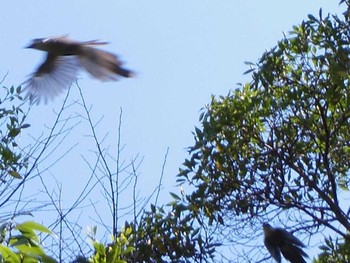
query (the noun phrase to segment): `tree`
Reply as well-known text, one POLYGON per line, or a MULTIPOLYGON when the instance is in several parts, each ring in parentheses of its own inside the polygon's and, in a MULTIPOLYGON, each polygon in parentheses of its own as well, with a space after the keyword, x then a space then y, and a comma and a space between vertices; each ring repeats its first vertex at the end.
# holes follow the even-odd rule
MULTIPOLYGON (((262 234, 262 221, 282 221, 290 233, 301 230, 310 237, 324 228, 334 231, 339 237, 339 242, 327 242, 319 259, 320 263, 335 258, 333 252, 348 253, 348 233, 350 229, 349 215, 347 204, 341 201, 348 190, 350 155, 349 135, 350 101, 349 81, 350 65, 349 61, 350 51, 349 19, 347 11, 344 18, 328 15, 324 18, 321 11, 318 18, 311 15, 282 40, 271 50, 264 53, 258 63, 248 63, 252 68, 246 73, 252 73, 252 81, 239 87, 226 96, 214 97, 200 116, 201 127, 195 129, 195 145, 189 148, 190 156, 181 168, 178 178, 179 183, 188 184, 191 192, 180 197, 172 193, 173 200, 168 207, 152 205, 150 211, 134 212, 133 223, 126 223, 124 228, 119 228, 118 200, 119 186, 104 157, 108 155, 93 131, 93 137, 97 145, 96 163, 92 170, 92 178, 102 179, 95 175, 95 167, 107 172, 106 177, 111 186, 107 196, 112 199, 112 243, 99 243, 92 238, 93 248, 89 251, 80 247, 78 235, 67 219, 70 209, 63 213, 57 205, 58 222, 54 225, 60 234, 64 224, 70 230, 83 256, 77 258, 76 262, 109 262, 116 260, 123 262, 193 262, 210 262, 219 252, 221 243, 230 242, 235 257, 225 253, 228 261, 258 262, 268 251, 260 252, 257 240, 250 248, 248 243, 262 234), (238 249, 234 253, 235 245, 246 245, 247 250, 238 249)), ((2 184, 10 178, 22 177, 28 181, 32 166, 21 156, 11 138, 19 134, 19 130, 27 127, 21 118, 14 119, 10 116, 22 111, 4 111, 10 123, 6 130, 7 138, 1 148, 2 184), (20 169, 27 169, 23 177, 20 169)), ((63 249, 58 243, 54 251, 59 259, 73 258, 72 253, 62 258, 63 249)), ((7 201, 14 195, 4 190, 7 201)), ((90 126, 96 127, 87 116, 90 126)), ((345 5, 349 7, 349 1, 342 1, 345 5)), ((58 241, 65 240, 62 233, 58 241)), ((19 180, 19 185, 18 190, 24 184, 19 180)), ((80 195, 86 197, 89 192, 80 195)), ((344 255, 339 260, 347 259, 344 255)))
POLYGON ((209 262, 214 259, 215 245, 211 240, 211 236, 200 228, 200 224, 196 221, 188 211, 188 207, 182 203, 182 199, 173 193, 174 201, 167 205, 167 209, 163 207, 158 207, 151 205, 150 211, 145 211, 136 225, 132 223, 133 233, 133 239, 134 245, 137 249, 133 255, 129 258, 128 262, 209 262))
POLYGON ((339 241, 341 240, 335 239, 335 240, 329 237, 325 239, 325 245, 321 246, 320 248, 322 252, 319 254, 319 258, 313 262, 316 263, 326 263, 330 262, 339 263, 345 263, 349 262, 350 258, 350 248, 349 239, 345 239, 344 242, 339 241))
MULTIPOLYGON (((179 174, 179 182, 186 182, 195 187, 195 191, 186 197, 192 211, 208 218, 208 224, 215 224, 222 229, 223 235, 219 235, 218 239, 240 243, 251 240, 261 234, 261 221, 278 220, 297 230, 302 230, 310 235, 326 228, 332 230, 342 238, 347 239, 350 228, 348 206, 342 202, 342 196, 348 192, 350 159, 350 136, 349 132, 350 116, 350 86, 349 82, 350 70, 350 49, 349 18, 346 11, 343 20, 336 15, 323 17, 321 9, 318 18, 310 14, 307 19, 298 25, 273 48, 265 52, 257 64, 249 63, 252 68, 246 72, 252 74, 252 81, 242 86, 226 96, 214 97, 200 116, 201 127, 195 129, 195 145, 189 148, 190 157, 185 162, 179 174)), ((260 257, 255 254, 250 256, 260 257)))
POLYGON ((15 89, 12 85, 10 89, 2 88, 5 93, 0 102, 0 115, 1 127, 0 134, 1 138, 0 145, 0 187, 3 189, 0 193, 1 198, 0 207, 1 207, 7 202, 20 186, 23 182, 16 186, 14 191, 10 185, 12 182, 23 177, 19 174, 28 167, 28 158, 22 154, 21 150, 17 146, 17 139, 22 130, 28 128, 30 125, 26 123, 27 113, 19 106, 10 105, 12 101, 20 98, 20 88, 15 89))
POLYGON ((20 88, 16 88, 12 87, 8 89, 4 88, 5 95, 0 101, 0 119, 1 125, 0 134, 1 138, 0 143, 0 191, 2 214, 0 229, 0 262, 41 262, 52 263, 57 262, 46 254, 42 247, 38 233, 51 234, 50 230, 42 225, 31 221, 26 221, 21 223, 17 222, 17 218, 24 215, 30 215, 30 210, 22 209, 21 200, 13 201, 12 198, 18 192, 20 192, 25 182, 31 179, 31 173, 27 172, 29 167, 28 157, 23 153, 20 147, 18 147, 17 140, 22 130, 28 128, 30 125, 26 123, 27 114, 23 109, 23 105, 15 106, 10 104, 14 101, 21 101, 20 88), (14 205, 13 211, 6 212, 8 205, 14 205))
MULTIPOLYGON (((148 197, 145 201, 139 200, 135 193, 138 169, 140 162, 137 157, 129 163, 121 160, 121 154, 123 147, 120 141, 122 111, 119 117, 117 157, 110 162, 109 154, 96 134, 96 126, 90 114, 90 110, 85 103, 83 96, 81 105, 85 114, 84 119, 90 128, 91 136, 95 146, 95 163, 90 161, 89 165, 92 174, 76 201, 69 207, 65 208, 61 203, 61 191, 59 181, 57 192, 51 190, 51 186, 46 182, 46 168, 41 168, 42 160, 55 153, 76 125, 76 117, 67 112, 69 117, 65 117, 66 109, 65 103, 57 114, 54 124, 46 131, 49 135, 41 135, 31 147, 17 144, 18 136, 23 136, 22 130, 31 126, 26 123, 29 111, 24 111, 25 106, 20 95, 21 88, 4 89, 7 95, 3 96, 0 120, 7 125, 2 125, 0 131, 2 135, 0 158, 1 176, 0 194, 2 198, 2 206, 7 208, 7 212, 3 211, 2 224, 0 228, 0 262, 20 262, 20 260, 30 260, 30 262, 92 262, 101 263, 124 262, 166 262, 170 260, 174 262, 202 262, 209 258, 214 248, 207 246, 208 240, 202 236, 198 224, 194 226, 192 217, 186 213, 187 209, 182 203, 182 199, 172 193, 174 201, 167 205, 158 207, 153 203, 148 212, 146 206, 156 191, 148 197), (92 204, 88 207, 83 203, 96 187, 101 187, 112 216, 108 219, 99 217, 100 224, 107 227, 101 231, 105 231, 111 236, 98 242, 97 227, 92 227, 88 234, 89 242, 85 242, 87 235, 80 230, 86 227, 70 217, 72 212, 80 210, 79 205, 85 208, 90 207, 92 212, 101 208, 92 204), (20 215, 28 215, 33 217, 43 207, 31 206, 31 200, 24 193, 30 180, 39 180, 43 187, 43 192, 47 194, 43 206, 47 210, 51 207, 51 213, 57 214, 57 220, 50 225, 51 232, 48 228, 33 222, 18 223, 20 215), (122 193, 128 188, 133 188, 132 204, 128 204, 128 213, 132 214, 132 223, 119 224, 122 218, 120 211, 119 199, 122 193), (42 247, 42 240, 46 242, 45 251, 53 257, 47 256, 42 247), (57 235, 50 238, 52 231, 57 235), (40 238, 35 232, 41 232, 40 238)), ((65 150, 59 160, 67 154, 65 150)), ((30 195, 35 194, 29 187, 30 195)), ((127 193, 130 200, 130 190, 127 193)))

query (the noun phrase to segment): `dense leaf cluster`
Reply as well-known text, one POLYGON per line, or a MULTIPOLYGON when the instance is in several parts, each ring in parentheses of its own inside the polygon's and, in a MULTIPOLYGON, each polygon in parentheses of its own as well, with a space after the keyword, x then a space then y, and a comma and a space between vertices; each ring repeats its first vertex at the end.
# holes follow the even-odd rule
POLYGON ((173 195, 176 199, 170 204, 170 212, 162 207, 151 206, 151 210, 144 213, 138 225, 130 224, 134 230, 133 237, 134 246, 137 248, 128 262, 207 262, 213 257, 214 247, 203 233, 191 214, 188 213, 188 207, 181 203, 179 196, 173 195))
POLYGON ((196 190, 186 198, 196 210, 208 216, 211 223, 214 219, 220 223, 232 221, 234 215, 244 215, 247 220, 269 215, 270 211, 294 210, 308 218, 307 227, 327 226, 345 237, 347 233, 332 226, 332 222, 337 221, 348 231, 350 231, 348 215, 339 202, 339 195, 342 190, 348 190, 349 183, 350 151, 350 88, 349 84, 350 68, 350 35, 348 18, 341 19, 336 16, 323 17, 320 10, 319 18, 309 15, 308 19, 297 26, 271 50, 265 52, 257 64, 250 63, 253 80, 227 96, 213 97, 211 102, 203 112, 200 119, 202 127, 195 130, 195 145, 190 148, 190 158, 186 160, 179 174, 179 181, 192 183, 196 190))

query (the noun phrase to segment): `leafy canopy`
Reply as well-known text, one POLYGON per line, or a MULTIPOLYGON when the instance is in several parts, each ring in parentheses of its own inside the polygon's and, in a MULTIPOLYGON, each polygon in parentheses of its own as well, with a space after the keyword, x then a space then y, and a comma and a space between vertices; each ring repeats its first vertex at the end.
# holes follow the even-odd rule
MULTIPOLYGON (((195 187, 195 191, 186 197, 196 214, 203 214, 209 218, 209 223, 216 221, 220 223, 232 222, 239 217, 245 219, 243 222, 272 218, 286 210, 299 216, 288 218, 310 229, 325 225, 346 238, 346 230, 350 232, 350 224, 347 214, 339 200, 339 194, 343 191, 348 191, 349 183, 350 151, 350 135, 349 131, 350 111, 350 89, 349 85, 350 67, 350 43, 349 20, 346 14, 344 19, 329 15, 323 18, 321 10, 318 19, 310 14, 308 19, 297 26, 272 49, 264 53, 257 64, 248 63, 251 67, 252 81, 240 87, 226 96, 212 97, 211 102, 202 113, 200 119, 202 127, 195 129, 195 145, 189 148, 190 156, 184 163, 179 175, 179 183, 188 182, 195 187), (344 227, 345 231, 333 226, 335 220, 344 227)), ((243 229, 241 225, 236 230, 243 229)))

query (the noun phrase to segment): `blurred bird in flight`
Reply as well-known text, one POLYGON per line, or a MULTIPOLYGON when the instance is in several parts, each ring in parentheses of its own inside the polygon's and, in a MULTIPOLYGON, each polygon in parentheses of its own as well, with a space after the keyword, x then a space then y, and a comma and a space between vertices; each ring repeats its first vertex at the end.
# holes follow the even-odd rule
POLYGON ((42 100, 46 103, 54 98, 68 88, 76 79, 79 70, 84 69, 93 77, 102 81, 116 81, 120 76, 128 78, 132 76, 133 72, 122 67, 122 63, 117 56, 109 52, 98 49, 94 46, 104 45, 108 43, 94 40, 83 42, 73 40, 65 36, 59 36, 61 37, 41 38, 32 40, 32 43, 26 48, 31 48, 47 52, 47 55, 45 60, 24 84, 24 90, 32 103, 40 103, 42 100))
POLYGON ((266 247, 271 255, 276 261, 276 262, 281 263, 281 252, 284 258, 292 263, 306 263, 304 257, 308 257, 306 253, 301 249, 306 246, 302 242, 287 231, 281 228, 274 228, 267 223, 263 223, 264 239, 264 243, 266 247))

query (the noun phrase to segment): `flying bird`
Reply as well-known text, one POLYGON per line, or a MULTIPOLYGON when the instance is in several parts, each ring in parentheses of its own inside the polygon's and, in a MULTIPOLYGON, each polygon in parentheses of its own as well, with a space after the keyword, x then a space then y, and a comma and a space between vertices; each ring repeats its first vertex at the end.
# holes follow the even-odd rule
POLYGON ((83 68, 93 77, 102 81, 116 81, 120 76, 128 78, 132 76, 133 72, 122 67, 122 63, 116 55, 112 53, 98 49, 96 46, 104 45, 108 43, 95 40, 82 42, 73 40, 65 36, 56 37, 33 39, 31 43, 27 48, 31 48, 47 52, 46 58, 43 62, 24 84, 24 90, 26 93, 26 97, 29 97, 30 101, 38 103, 43 100, 46 102, 54 98, 70 86, 76 79, 78 72, 83 68))
POLYGON ((274 228, 267 223, 263 223, 264 239, 264 243, 266 247, 271 255, 276 261, 276 262, 281 263, 281 252, 285 259, 293 263, 306 263, 304 257, 308 257, 306 253, 301 249, 306 246, 298 239, 289 232, 281 228, 274 228))

